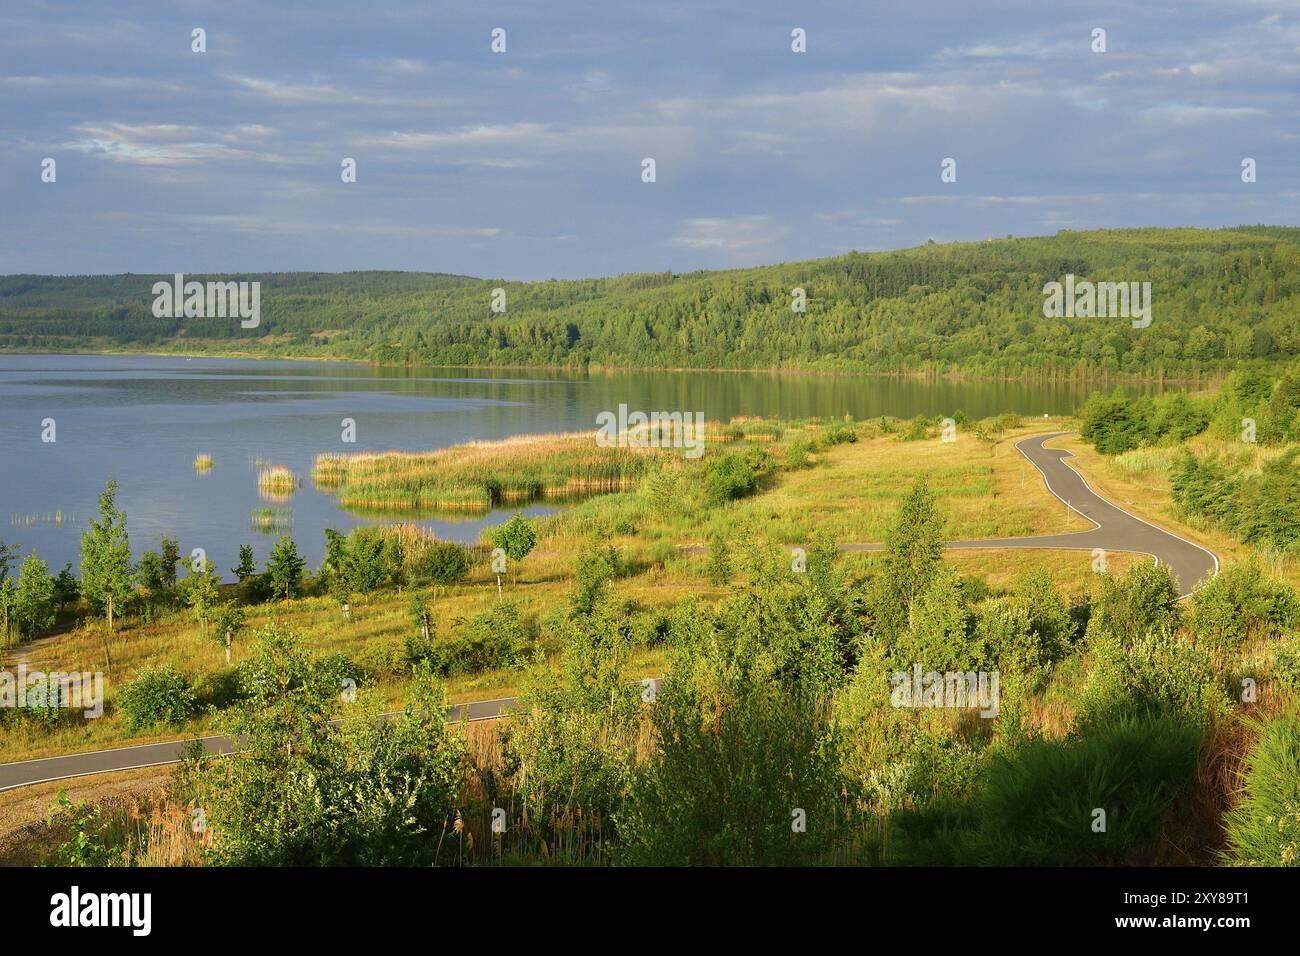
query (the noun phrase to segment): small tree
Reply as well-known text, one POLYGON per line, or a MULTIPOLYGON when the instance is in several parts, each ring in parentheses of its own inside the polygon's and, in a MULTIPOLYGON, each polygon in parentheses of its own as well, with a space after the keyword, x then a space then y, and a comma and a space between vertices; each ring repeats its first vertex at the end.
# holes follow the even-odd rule
POLYGON ((114 608, 129 597, 132 591, 131 553, 126 527, 126 515, 116 508, 115 499, 117 486, 115 481, 109 480, 99 500, 99 518, 90 520, 91 528, 81 536, 81 574, 83 595, 96 611, 104 610, 109 631, 113 630, 114 608))
POLYGON ((493 531, 491 537, 493 545, 502 549, 512 562, 521 561, 532 551, 536 544, 538 536, 534 525, 520 513, 516 513, 510 520, 493 531))
POLYGON ((428 641, 431 637, 433 624, 431 607, 420 595, 416 594, 411 597, 408 607, 415 626, 420 629, 422 639, 428 641))
POLYGON ((272 550, 266 566, 267 573, 275 593, 282 594, 286 600, 298 593, 302 586, 303 574, 306 562, 300 557, 295 544, 288 535, 281 537, 272 550))
POLYGON ((943 547, 943 521, 936 507, 936 497, 923 479, 918 479, 902 502, 886 534, 883 571, 876 579, 872 603, 878 632, 891 638, 902 632, 906 626, 913 605, 935 579, 938 573, 943 547))
POLYGON ((709 551, 709 559, 705 569, 709 580, 716 585, 724 585, 729 582, 734 572, 728 542, 722 534, 715 534, 710 538, 709 551))
POLYGON ((16 605, 16 589, 13 579, 6 576, 0 580, 0 622, 2 626, 0 633, 6 646, 9 644, 14 610, 16 605))
POLYGON ((137 566, 137 583, 153 596, 165 590, 168 586, 161 556, 157 551, 145 551, 141 556, 137 566))
POLYGON ((571 598, 573 609, 581 614, 591 614, 605 594, 606 588, 620 572, 622 564, 621 555, 617 548, 611 546, 601 547, 592 545, 580 552, 575 563, 576 588, 571 598))
POLYGON ((11 562, 15 559, 17 552, 21 548, 21 544, 8 545, 0 539, 0 582, 9 577, 10 566, 11 562))
POLYGON ((245 610, 231 601, 218 606, 215 625, 215 635, 219 643, 224 647, 226 665, 231 664, 231 658, 233 641, 245 623, 245 610))
POLYGON ((43 560, 33 553, 23 562, 15 591, 14 602, 14 619, 20 634, 29 637, 33 636, 50 627, 54 620, 54 583, 43 560))
POLYGON ((239 563, 237 567, 231 569, 231 573, 236 575, 240 584, 248 578, 257 572, 254 557, 254 548, 250 545, 245 544, 239 546, 239 563))
POLYGON ((219 582, 209 562, 205 562, 201 568, 196 568, 192 562, 187 562, 189 574, 180 585, 184 601, 193 611, 201 626, 201 633, 205 639, 208 635, 208 623, 219 596, 219 582))
POLYGON ((72 569, 72 564, 69 560, 64 567, 54 579, 54 601, 57 611, 62 611, 75 604, 80 599, 80 588, 72 569))
POLYGON ((175 588, 177 584, 177 566, 180 561, 179 545, 177 538, 164 536, 161 539, 161 561, 163 568, 163 582, 167 588, 175 588))

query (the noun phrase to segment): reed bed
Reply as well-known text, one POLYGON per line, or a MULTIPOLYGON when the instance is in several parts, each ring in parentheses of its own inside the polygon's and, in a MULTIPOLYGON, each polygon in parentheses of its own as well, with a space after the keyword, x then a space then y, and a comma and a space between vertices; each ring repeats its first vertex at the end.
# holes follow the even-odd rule
POLYGON ((279 530, 286 530, 292 528, 292 513, 291 509, 263 507, 250 510, 250 528, 255 531, 267 533, 279 530))
POLYGON ((274 501, 283 501, 292 495, 297 486, 297 476, 288 466, 272 465, 258 472, 257 482, 259 491, 266 499, 274 501))
POLYGON ((311 478, 319 488, 336 490, 344 508, 377 511, 445 511, 483 512, 502 504, 522 504, 541 499, 575 499, 636 488, 658 460, 681 453, 675 449, 647 447, 599 447, 590 433, 522 436, 494 442, 473 442, 431 452, 416 453, 395 451, 347 455, 329 454, 317 456, 311 478))
POLYGON ((21 527, 44 526, 60 528, 67 524, 71 526, 76 526, 77 520, 75 513, 64 513, 60 508, 52 512, 36 513, 11 513, 11 525, 15 527, 21 527))

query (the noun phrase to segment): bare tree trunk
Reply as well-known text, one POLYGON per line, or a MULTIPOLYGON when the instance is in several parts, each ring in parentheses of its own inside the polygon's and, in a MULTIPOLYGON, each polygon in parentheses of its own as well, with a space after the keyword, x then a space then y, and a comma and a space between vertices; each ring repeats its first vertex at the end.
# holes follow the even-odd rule
POLYGON ((231 662, 231 642, 229 632, 227 632, 225 643, 225 661, 228 666, 231 662))
POLYGON ((113 598, 111 594, 109 594, 107 600, 107 623, 109 632, 112 633, 113 629, 113 598))

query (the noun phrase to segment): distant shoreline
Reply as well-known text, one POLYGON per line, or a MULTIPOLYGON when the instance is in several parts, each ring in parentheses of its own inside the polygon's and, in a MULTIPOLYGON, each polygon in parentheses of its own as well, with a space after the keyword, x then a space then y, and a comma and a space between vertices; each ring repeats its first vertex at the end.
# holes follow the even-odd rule
POLYGON ((590 376, 644 373, 761 374, 783 377, 902 379, 937 382, 973 382, 1019 384, 1054 384, 1104 388, 1128 385, 1152 385, 1199 389, 1211 389, 1228 374, 1221 371, 1208 372, 1198 379, 1183 376, 1099 375, 1082 378, 1067 375, 983 374, 951 370, 940 372, 929 370, 886 371, 862 369, 815 369, 778 367, 714 368, 649 366, 501 364, 497 365, 396 363, 333 355, 269 354, 264 351, 220 350, 211 351, 107 349, 17 349, 0 347, 0 355, 64 355, 178 358, 195 358, 340 363, 383 369, 439 369, 473 371, 547 371, 590 376))

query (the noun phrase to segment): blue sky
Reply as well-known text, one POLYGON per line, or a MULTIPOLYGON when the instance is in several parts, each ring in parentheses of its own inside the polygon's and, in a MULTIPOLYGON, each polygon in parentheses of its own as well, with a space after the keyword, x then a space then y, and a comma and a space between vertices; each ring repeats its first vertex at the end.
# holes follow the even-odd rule
POLYGON ((321 2, 62 3, 10 0, 0 13, 0 273, 227 272, 393 268, 524 279, 741 266, 919 244, 1114 226, 1297 224, 1300 202, 1300 3, 1267 3, 753 2, 321 2), (1241 158, 1257 160, 1258 183, 1241 183, 1241 158), (342 158, 357 159, 358 182, 340 182, 342 158), (207 30, 207 53, 190 52, 193 27, 207 30), (957 182, 939 181, 944 157, 957 159, 957 182), (656 158, 657 183, 641 182, 642 158, 656 158), (57 183, 39 180, 44 157, 57 161, 57 183), (491 53, 490 33, 505 28, 507 53, 491 53), (790 32, 807 31, 807 53, 792 53, 790 32), (1096 27, 1106 29, 1107 53, 1089 50, 1096 27))

